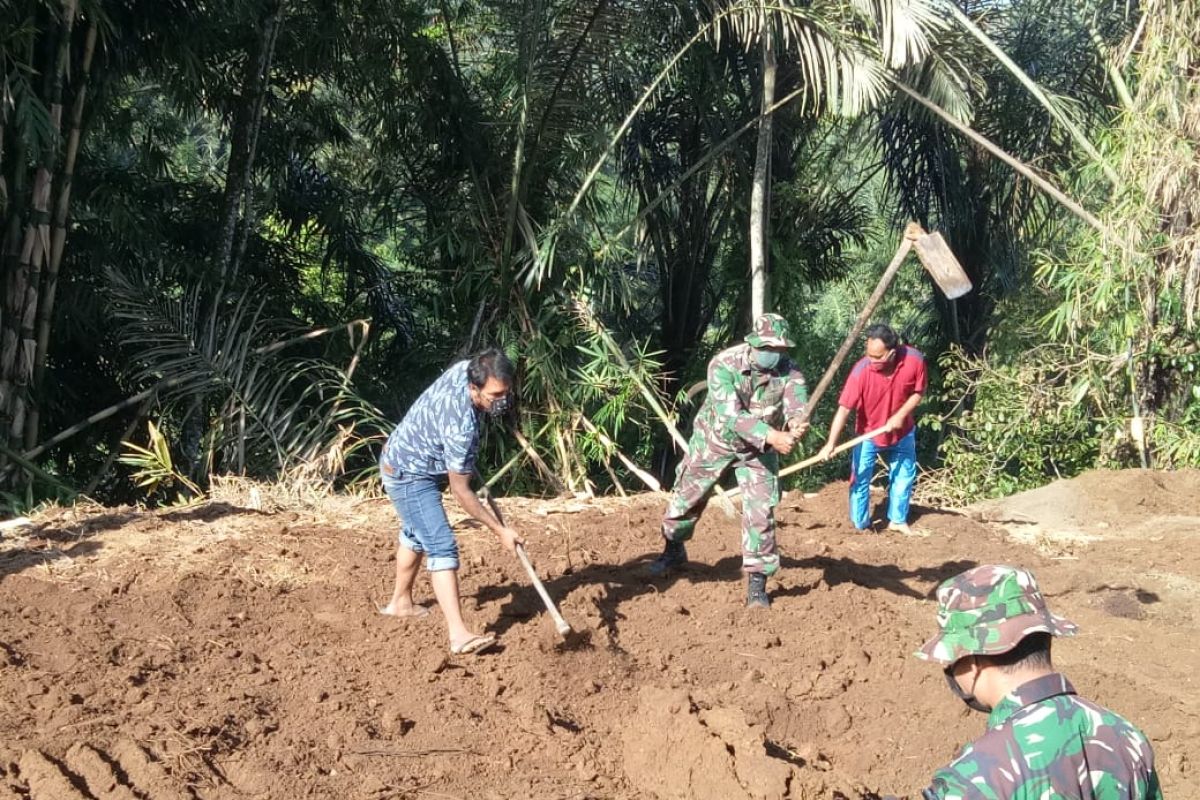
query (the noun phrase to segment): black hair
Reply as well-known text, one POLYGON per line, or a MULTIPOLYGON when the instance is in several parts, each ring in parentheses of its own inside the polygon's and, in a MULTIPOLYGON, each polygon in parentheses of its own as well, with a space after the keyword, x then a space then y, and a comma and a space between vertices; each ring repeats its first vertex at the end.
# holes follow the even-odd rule
POLYGON ((494 348, 489 348, 478 353, 471 357, 467 369, 468 379, 471 385, 481 388, 486 384, 489 378, 495 378, 510 387, 514 386, 515 374, 515 367, 512 361, 501 350, 494 348))
POLYGON ((894 349, 900 344, 900 339, 896 331, 886 324, 878 323, 874 323, 865 330, 865 339, 878 339, 890 350, 894 349))
POLYGON ((990 665, 998 667, 1003 673, 1013 673, 1027 669, 1052 669, 1051 654, 1052 635, 1045 632, 1036 632, 1028 635, 1021 640, 1016 647, 1004 653, 985 657, 990 665))

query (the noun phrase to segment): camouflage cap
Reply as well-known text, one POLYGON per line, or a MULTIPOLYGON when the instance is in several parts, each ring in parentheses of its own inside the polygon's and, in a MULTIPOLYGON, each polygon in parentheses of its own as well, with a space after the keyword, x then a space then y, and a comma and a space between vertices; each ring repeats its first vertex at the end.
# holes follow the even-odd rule
POLYGON ((793 347, 794 343, 791 338, 788 322, 781 316, 773 313, 760 315, 754 322, 752 331, 745 337, 745 341, 754 347, 769 347, 774 346, 793 347))
POLYGON ((939 632, 915 653, 916 657, 949 665, 968 655, 997 655, 1013 649, 1029 634, 1043 632, 1058 636, 1075 635, 1077 625, 1050 612, 1032 574, 1025 570, 1003 565, 986 565, 971 569, 943 582, 937 590, 939 632))

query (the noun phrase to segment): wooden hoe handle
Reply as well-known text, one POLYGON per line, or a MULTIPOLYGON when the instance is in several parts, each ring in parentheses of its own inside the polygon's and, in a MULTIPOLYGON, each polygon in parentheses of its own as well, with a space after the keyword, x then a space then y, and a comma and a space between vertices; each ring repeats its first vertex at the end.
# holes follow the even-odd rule
MULTIPOLYGON (((856 437, 835 447, 831 454, 837 454, 854 447, 870 439, 887 432, 887 428, 879 428, 856 437)), ((825 460, 817 454, 802 461, 784 468, 778 473, 778 477, 782 478, 825 460)), ((727 496, 732 498, 740 494, 740 487, 729 492, 727 496)))
MULTIPOLYGON (((559 635, 565 638, 572 630, 571 626, 567 623, 551 599, 544 585, 538 576, 522 545, 518 543, 516 547, 516 553, 526 571, 552 619, 559 635)), ((506 524, 498 505, 485 485, 482 493, 484 498, 493 514, 502 525, 506 524)))

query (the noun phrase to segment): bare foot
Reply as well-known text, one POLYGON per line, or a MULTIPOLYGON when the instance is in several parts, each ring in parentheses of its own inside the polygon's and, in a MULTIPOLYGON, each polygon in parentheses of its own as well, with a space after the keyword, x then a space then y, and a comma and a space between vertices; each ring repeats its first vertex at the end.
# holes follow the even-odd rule
POLYGON ((389 603, 388 605, 377 608, 379 614, 389 616, 407 618, 422 618, 430 615, 430 610, 425 606, 414 604, 403 604, 389 603))
POLYGON ((900 523, 890 522, 886 529, 891 532, 896 532, 906 536, 915 537, 928 537, 929 534, 925 531, 914 529, 906 523, 900 523))

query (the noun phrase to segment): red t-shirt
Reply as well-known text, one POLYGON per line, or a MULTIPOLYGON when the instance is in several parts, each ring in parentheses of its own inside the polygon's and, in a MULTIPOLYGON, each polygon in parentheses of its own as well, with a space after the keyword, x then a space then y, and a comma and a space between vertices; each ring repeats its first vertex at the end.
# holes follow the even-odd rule
MULTIPOLYGON (((924 393, 928 381, 923 353, 904 345, 896 347, 894 360, 883 370, 872 369, 870 360, 864 357, 854 365, 838 400, 839 404, 856 412, 855 430, 859 435, 884 426, 889 418, 915 393, 924 393)), ((884 447, 895 445, 915 427, 913 416, 909 414, 900 430, 873 437, 874 444, 884 447)))

